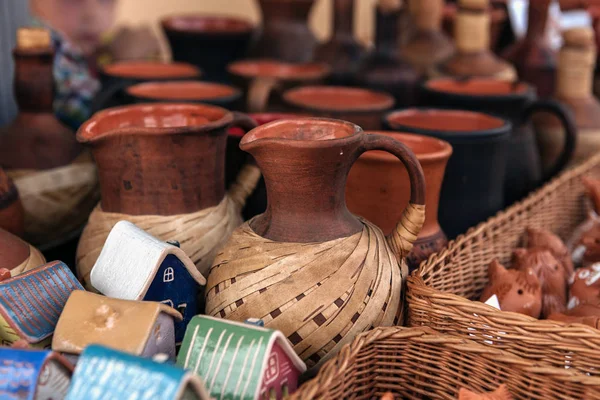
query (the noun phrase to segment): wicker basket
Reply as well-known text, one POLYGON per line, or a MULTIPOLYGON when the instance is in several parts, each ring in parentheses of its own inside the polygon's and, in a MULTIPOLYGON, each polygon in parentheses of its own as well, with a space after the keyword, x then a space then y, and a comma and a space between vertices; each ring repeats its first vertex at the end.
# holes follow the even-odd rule
POLYGON ((413 326, 425 325, 443 333, 468 337, 481 343, 511 352, 521 357, 546 362, 555 367, 570 368, 592 375, 600 376, 600 331, 580 324, 569 325, 552 321, 542 321, 520 314, 500 311, 492 307, 471 299, 477 299, 487 282, 487 266, 494 257, 506 264, 528 226, 548 229, 566 239, 584 218, 584 188, 581 181, 582 176, 600 176, 600 154, 576 168, 568 171, 521 202, 516 204, 449 243, 446 249, 424 261, 416 272, 409 277, 407 297, 408 311, 408 325, 413 326))
POLYGON ((414 328, 392 327, 376 329, 358 336, 351 344, 344 346, 338 355, 323 366, 316 378, 303 385, 291 398, 295 400, 304 399, 366 399, 377 398, 387 391, 394 393, 394 398, 421 399, 456 399, 460 388, 464 387, 476 392, 493 391, 504 382, 515 399, 600 399, 600 378, 588 377, 566 369, 552 368, 542 363, 536 364, 509 353, 462 338, 439 334, 428 328, 414 328))

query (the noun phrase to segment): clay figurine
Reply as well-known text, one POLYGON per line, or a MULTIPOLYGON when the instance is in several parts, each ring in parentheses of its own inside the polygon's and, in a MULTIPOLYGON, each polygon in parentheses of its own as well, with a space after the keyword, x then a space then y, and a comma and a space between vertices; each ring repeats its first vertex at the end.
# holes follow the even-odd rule
POLYGON ((159 240, 128 221, 120 221, 111 230, 100 255, 91 272, 91 283, 94 288, 104 295, 118 299, 154 301, 160 302, 176 309, 184 317, 176 323, 176 339, 179 344, 185 333, 186 326, 194 315, 198 314, 198 290, 207 283, 205 278, 200 274, 192 261, 178 246, 159 240))
POLYGON ((529 227, 526 229, 525 240, 525 247, 530 248, 544 248, 550 251, 563 265, 567 277, 571 277, 574 271, 574 268, 570 253, 566 245, 559 237, 548 230, 529 227))
POLYGON ((578 269, 574 274, 570 283, 569 298, 567 306, 569 310, 581 304, 594 303, 600 302, 600 263, 595 263, 588 267, 578 269))
POLYGON ((562 313, 555 313, 550 315, 547 319, 568 323, 570 324, 575 323, 587 325, 600 330, 600 305, 598 301, 591 303, 580 304, 562 313))
POLYGON ((70 294, 75 290, 84 290, 65 263, 54 261, 14 277, 2 280, 2 275, 0 275, 0 344, 9 345, 21 339, 25 339, 31 347, 42 348, 48 347, 58 319, 70 294))
POLYGON ((458 400, 513 400, 513 397, 510 393, 506 385, 502 384, 495 391, 486 393, 476 393, 464 388, 460 388, 458 396, 458 400))
POLYGON ((22 236, 24 232, 24 211, 22 203, 19 197, 19 193, 13 181, 9 178, 4 170, 0 167, 0 229, 3 229, 17 236, 22 236))
POLYGON ((571 250, 573 262, 578 266, 586 267, 595 263, 600 262, 600 217, 597 212, 600 208, 600 180, 594 179, 587 176, 582 178, 582 182, 586 193, 584 200, 584 206, 587 213, 587 218, 573 232, 567 246, 571 250))
POLYGON ((519 248, 513 252, 513 267, 522 271, 532 269, 537 276, 541 285, 542 293, 542 306, 541 317, 544 318, 553 313, 564 311, 567 303, 567 283, 569 278, 562 263, 555 258, 550 251, 543 248, 531 248, 527 249, 519 248))
POLYGON ((11 276, 15 276, 38 267, 46 263, 46 261, 42 253, 36 248, 10 233, 0 228, 0 269, 8 270, 11 276))
POLYGON ((144 358, 122 352, 98 345, 90 345, 82 353, 75 370, 66 400, 136 399, 171 400, 207 400, 211 399, 201 379, 192 373, 166 363, 160 363, 144 358))
POLYGON ((10 400, 14 399, 25 400, 64 400, 69 386, 73 369, 73 365, 57 353, 45 350, 21 349, 0 347, 0 398, 10 400))
POLYGON ((495 259, 490 264, 488 268, 488 275, 489 283, 484 289, 480 297, 480 301, 484 302, 493 295, 497 295, 501 311, 518 312, 535 318, 539 318, 542 306, 542 290, 539 280, 532 269, 521 270, 511 269, 507 269, 495 259))
POLYGON ((263 328, 255 324, 241 323, 199 315, 193 318, 187 329, 184 341, 178 355, 177 363, 180 367, 190 370, 201 377, 205 381, 210 383, 208 390, 214 398, 227 398, 237 400, 284 399, 298 388, 298 377, 306 370, 306 366, 294 351, 291 345, 281 332, 263 328), (219 363, 207 362, 217 356, 219 357, 219 363), (233 374, 223 373, 233 369, 238 373, 233 374))
POLYGON ((159 354, 164 354, 168 359, 175 360, 175 321, 181 321, 181 315, 171 307, 157 302, 120 300, 84 291, 74 291, 69 298, 57 323, 52 342, 52 349, 65 355, 75 362, 79 354, 90 344, 99 344, 142 357, 151 358, 159 354))
POLYGON ((263 319, 266 327, 282 331, 292 344, 302 360, 315 367, 325 356, 334 354, 357 334, 378 326, 401 324, 403 320, 402 294, 403 282, 407 275, 406 256, 410 253, 424 222, 425 185, 423 172, 415 155, 401 142, 386 136, 364 133, 359 126, 345 121, 316 118, 303 118, 276 121, 254 129, 243 137, 240 147, 252 155, 263 173, 267 189, 267 211, 239 227, 216 257, 208 277, 206 314, 239 321, 252 317, 263 319), (348 211, 345 201, 346 177, 355 160, 365 151, 377 149, 389 152, 401 160, 407 168, 411 191, 410 201, 391 235, 387 237, 372 223, 354 216, 348 211))

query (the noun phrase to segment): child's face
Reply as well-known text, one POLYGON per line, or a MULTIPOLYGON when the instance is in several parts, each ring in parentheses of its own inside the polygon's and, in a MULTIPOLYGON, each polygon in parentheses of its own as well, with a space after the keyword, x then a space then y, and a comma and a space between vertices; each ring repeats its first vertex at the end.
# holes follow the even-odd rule
POLYGON ((33 0, 32 9, 33 13, 44 20, 53 28, 65 35, 71 42, 79 47, 85 55, 90 55, 97 51, 101 44, 101 36, 110 29, 114 21, 115 17, 116 0, 33 0))

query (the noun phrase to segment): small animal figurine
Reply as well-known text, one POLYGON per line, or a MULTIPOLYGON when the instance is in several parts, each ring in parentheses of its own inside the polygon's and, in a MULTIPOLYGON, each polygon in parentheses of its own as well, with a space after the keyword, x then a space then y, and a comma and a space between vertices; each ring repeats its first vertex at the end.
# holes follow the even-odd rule
POLYGON ((482 302, 488 300, 494 293, 498 298, 501 310, 521 313, 535 318, 539 318, 542 306, 542 290, 539 280, 532 269, 523 270, 507 269, 495 259, 490 264, 488 268, 488 273, 489 283, 484 289, 480 298, 482 302))
POLYGON ((600 330, 600 302, 598 301, 595 303, 588 303, 579 305, 562 313, 556 313, 552 314, 547 318, 550 320, 554 320, 569 323, 577 323, 587 325, 600 330))
POLYGON ((24 349, 16 348, 0 347, 0 398, 10 400, 61 400, 65 398, 70 383, 73 370, 73 365, 57 353, 45 350, 24 349))
POLYGON ((56 324, 70 294, 76 290, 84 290, 66 264, 59 261, 55 261, 46 264, 14 277, 0 281, 0 344, 8 346, 19 340, 25 340, 31 347, 42 348, 49 347, 56 324))
POLYGON ((198 314, 198 290, 207 283, 205 279, 185 252, 175 245, 161 241, 128 221, 120 221, 113 227, 91 272, 91 285, 105 296, 121 299, 132 300, 157 301, 173 307, 183 316, 183 320, 177 322, 175 328, 176 342, 180 343, 185 333, 186 326, 194 315, 198 314))
POLYGON ((218 399, 244 400, 248 399, 257 400, 266 398, 280 400, 297 390, 299 375, 306 371, 306 365, 294 351, 291 345, 281 332, 247 324, 201 315, 194 317, 188 326, 176 363, 183 368, 193 371, 207 382, 210 395, 218 399), (219 363, 207 362, 219 356, 219 363), (223 373, 235 370, 235 374, 223 373), (249 359, 254 360, 250 364, 249 359))
POLYGON ((510 393, 506 385, 502 384, 495 391, 487 393, 478 394, 462 387, 459 391, 458 400, 513 400, 513 397, 510 393))
POLYGON ((72 382, 65 400, 141 399, 164 400, 211 400, 201 379, 191 373, 172 365, 155 362, 151 360, 122 352, 98 345, 90 345, 82 353, 72 379, 72 382))
POLYGON ((595 263, 588 267, 578 269, 574 274, 570 282, 569 299, 567 306, 569 310, 581 304, 600 302, 600 263, 595 263))
POLYGON ((513 268, 523 271, 532 269, 538 278, 541 286, 542 294, 542 306, 541 317, 545 318, 553 313, 565 311, 567 300, 567 284, 569 279, 561 262, 556 259, 549 250, 542 248, 518 248, 513 253, 513 268))
POLYGON ((73 357, 68 357, 75 362, 77 356, 90 344, 99 344, 139 356, 150 358, 158 354, 165 354, 168 359, 175 360, 175 334, 174 321, 179 321, 183 318, 176 310, 164 304, 153 302, 121 300, 107 297, 84 291, 74 291, 69 298, 57 323, 52 342, 52 349, 73 357))
POLYGON ((528 248, 543 248, 548 250, 561 262, 567 276, 568 278, 574 273, 574 268, 570 253, 566 245, 558 236, 547 230, 529 227, 526 229, 525 242, 525 246, 528 248))

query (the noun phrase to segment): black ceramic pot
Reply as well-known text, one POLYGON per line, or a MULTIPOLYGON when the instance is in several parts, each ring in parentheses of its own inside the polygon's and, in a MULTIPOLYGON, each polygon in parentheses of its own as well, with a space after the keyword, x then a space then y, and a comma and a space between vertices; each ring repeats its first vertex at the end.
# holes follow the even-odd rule
POLYGON ((509 141, 510 150, 507 154, 507 165, 505 193, 506 206, 520 199, 563 170, 573 155, 577 133, 574 121, 570 113, 563 105, 553 100, 539 100, 531 86, 525 83, 513 83, 484 78, 464 80, 449 78, 429 80, 423 86, 423 101, 429 106, 466 109, 488 113, 511 121, 513 128, 509 141), (531 118, 536 112, 548 112, 558 117, 564 127, 565 137, 564 146, 560 157, 548 171, 543 171, 540 154, 531 118))
POLYGON ((493 215, 504 207, 504 187, 507 156, 507 144, 512 127, 509 121, 485 114, 467 111, 413 108, 389 113, 385 118, 386 126, 395 131, 412 133, 436 137, 450 143, 454 151, 448 162, 442 186, 439 211, 439 222, 449 238, 453 238, 493 215))

